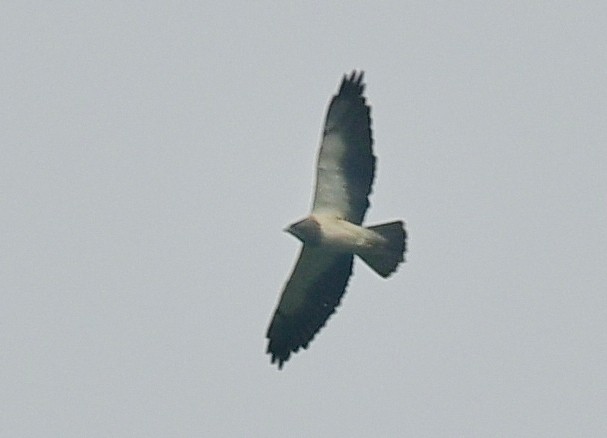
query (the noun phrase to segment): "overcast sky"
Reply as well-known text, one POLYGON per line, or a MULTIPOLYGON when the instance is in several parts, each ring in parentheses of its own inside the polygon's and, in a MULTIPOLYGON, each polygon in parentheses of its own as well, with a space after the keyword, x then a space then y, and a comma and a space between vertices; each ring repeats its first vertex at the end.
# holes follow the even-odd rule
POLYGON ((200 1, 80 2, 6 1, 0 7, 0 433, 1 437, 400 436, 425 437, 512 437, 607 436, 607 4, 603 2, 243 2, 209 6, 200 1), (282 287, 295 260, 300 243, 281 229, 309 213, 315 160, 324 112, 344 72, 365 69, 378 164, 368 223, 404 218, 410 235, 407 263, 386 281, 358 262, 341 306, 307 351, 297 353, 279 372, 265 353, 265 332, 282 287))

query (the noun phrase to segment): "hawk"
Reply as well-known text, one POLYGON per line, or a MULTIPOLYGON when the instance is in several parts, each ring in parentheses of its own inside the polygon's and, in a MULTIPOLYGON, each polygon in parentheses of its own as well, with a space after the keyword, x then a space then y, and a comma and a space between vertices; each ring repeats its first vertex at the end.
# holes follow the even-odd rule
POLYGON ((282 293, 266 335, 269 340, 267 350, 273 363, 278 362, 279 370, 293 353, 306 348, 339 305, 351 275, 354 255, 358 256, 372 269, 384 278, 389 276, 404 259, 407 235, 402 220, 366 227, 362 223, 369 204, 368 198, 373 182, 376 158, 373 153, 370 109, 364 96, 363 72, 354 71, 349 75, 344 75, 337 95, 332 98, 326 117, 317 164, 316 186, 311 215, 284 229, 303 243, 299 257, 282 293))

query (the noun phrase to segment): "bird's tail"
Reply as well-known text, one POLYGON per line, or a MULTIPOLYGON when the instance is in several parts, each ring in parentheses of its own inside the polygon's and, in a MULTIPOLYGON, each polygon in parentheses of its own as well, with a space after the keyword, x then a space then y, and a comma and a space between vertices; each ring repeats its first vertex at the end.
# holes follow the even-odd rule
POLYGON ((404 261, 404 254, 406 250, 406 242, 407 236, 402 220, 368 227, 366 228, 376 233, 382 238, 380 243, 369 250, 358 254, 373 270, 383 277, 387 277, 394 272, 399 264, 404 261))

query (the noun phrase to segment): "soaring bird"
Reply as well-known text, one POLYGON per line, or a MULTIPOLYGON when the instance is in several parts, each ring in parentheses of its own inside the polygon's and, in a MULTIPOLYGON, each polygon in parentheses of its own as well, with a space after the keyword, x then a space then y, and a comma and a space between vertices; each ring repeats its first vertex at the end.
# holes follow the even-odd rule
POLYGON ((376 158, 373 153, 370 109, 364 96, 363 72, 354 71, 349 75, 344 75, 337 95, 333 96, 327 111, 317 163, 316 185, 311 215, 284 229, 303 243, 297 262, 283 290, 267 332, 268 344, 267 350, 273 363, 278 362, 279 370, 293 353, 306 348, 339 305, 352 272, 354 255, 358 256, 373 270, 386 279, 404 259, 407 235, 402 220, 365 227, 362 223, 369 204, 368 198, 373 182, 376 158))

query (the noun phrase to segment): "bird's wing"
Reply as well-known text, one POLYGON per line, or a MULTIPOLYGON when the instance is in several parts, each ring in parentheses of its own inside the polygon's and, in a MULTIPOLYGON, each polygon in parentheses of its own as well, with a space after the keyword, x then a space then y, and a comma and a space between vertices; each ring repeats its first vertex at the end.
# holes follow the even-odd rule
POLYGON ((337 254, 309 245, 304 245, 294 269, 283 291, 266 335, 269 340, 267 352, 272 355, 272 363, 278 361, 278 367, 282 368, 283 363, 288 360, 292 352, 297 352, 301 346, 305 349, 316 334, 323 326, 339 305, 352 271, 353 254, 337 254))
POLYGON ((375 159, 372 149, 372 137, 370 111, 364 96, 363 72, 358 73, 354 71, 349 76, 344 76, 338 93, 331 101, 326 118, 317 165, 316 188, 312 211, 316 213, 325 213, 334 214, 355 224, 361 224, 369 204, 368 197, 374 177, 375 159))

